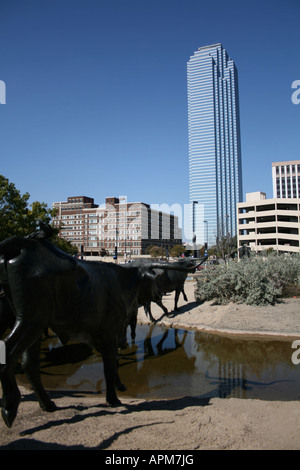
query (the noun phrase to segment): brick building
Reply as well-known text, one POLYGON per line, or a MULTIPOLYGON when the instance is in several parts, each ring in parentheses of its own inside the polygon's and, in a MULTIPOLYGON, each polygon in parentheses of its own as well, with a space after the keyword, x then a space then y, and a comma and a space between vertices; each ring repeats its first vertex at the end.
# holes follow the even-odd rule
POLYGON ((145 254, 146 248, 152 245, 160 246, 167 249, 182 242, 181 230, 178 226, 178 216, 152 209, 150 205, 140 202, 128 203, 126 197, 107 197, 104 205, 98 205, 94 203, 94 199, 86 196, 67 197, 67 201, 53 203, 53 207, 57 209, 57 214, 53 220, 54 226, 60 228, 60 236, 68 240, 78 247, 78 251, 88 255, 100 255, 104 252, 114 255, 116 251, 119 255, 132 256, 145 254))

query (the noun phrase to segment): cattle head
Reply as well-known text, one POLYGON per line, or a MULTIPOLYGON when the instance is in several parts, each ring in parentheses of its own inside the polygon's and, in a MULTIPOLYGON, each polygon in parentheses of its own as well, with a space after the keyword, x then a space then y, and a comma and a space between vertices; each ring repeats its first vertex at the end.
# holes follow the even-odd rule
POLYGON ((154 300, 158 297, 159 293, 157 286, 157 281, 164 271, 153 270, 152 266, 147 263, 130 263, 124 266, 129 270, 133 269, 138 272, 139 283, 137 299, 139 305, 145 305, 154 300))

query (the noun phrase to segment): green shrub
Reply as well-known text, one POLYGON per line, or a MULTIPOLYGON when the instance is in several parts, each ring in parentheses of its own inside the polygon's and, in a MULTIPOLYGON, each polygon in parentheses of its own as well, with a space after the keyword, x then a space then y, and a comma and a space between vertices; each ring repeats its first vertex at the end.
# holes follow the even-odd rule
POLYGON ((265 258, 259 255, 237 261, 230 262, 229 265, 221 265, 211 268, 202 271, 201 275, 197 280, 195 291, 195 297, 197 301, 213 300, 217 303, 223 304, 228 302, 243 303, 254 305, 261 305, 274 304, 276 300, 289 290, 291 290, 291 286, 298 286, 300 277, 300 257, 297 255, 283 255, 272 254, 265 258))

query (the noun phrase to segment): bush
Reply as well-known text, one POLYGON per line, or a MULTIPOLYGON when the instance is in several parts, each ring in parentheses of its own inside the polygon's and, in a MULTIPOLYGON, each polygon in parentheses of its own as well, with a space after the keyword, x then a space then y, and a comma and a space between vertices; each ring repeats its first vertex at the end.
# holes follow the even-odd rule
POLYGON ((185 251, 185 247, 182 245, 176 245, 171 248, 170 247, 169 253, 171 257, 178 257, 182 255, 185 251))
POLYGON ((202 271, 201 276, 197 280, 195 292, 196 301, 213 300, 220 304, 231 302, 240 303, 245 303, 251 305, 261 305, 274 304, 279 297, 291 290, 291 286, 298 287, 300 275, 300 257, 297 255, 281 255, 273 254, 265 258, 261 256, 252 256, 249 258, 231 262, 227 265, 221 265, 202 271))
POLYGON ((146 249, 146 254, 149 254, 150 256, 155 258, 164 256, 165 252, 165 250, 161 247, 153 245, 146 249))

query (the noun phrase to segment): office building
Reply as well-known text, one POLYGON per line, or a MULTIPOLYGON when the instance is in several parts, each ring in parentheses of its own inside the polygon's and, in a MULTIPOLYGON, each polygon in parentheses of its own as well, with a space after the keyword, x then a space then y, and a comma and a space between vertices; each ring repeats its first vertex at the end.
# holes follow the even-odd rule
POLYGON ((100 255, 104 252, 114 256, 116 250, 119 255, 129 257, 145 254, 145 250, 152 245, 160 246, 166 250, 182 242, 181 230, 178 225, 178 216, 151 209, 149 205, 139 202, 127 203, 127 197, 107 197, 103 206, 95 204, 94 199, 84 196, 68 197, 67 201, 53 203, 53 208, 57 208, 57 214, 53 219, 54 226, 60 229, 59 235, 77 246, 79 252, 89 255, 100 255))
POLYGON ((246 202, 237 203, 238 213, 238 248, 245 246, 256 252, 271 249, 278 252, 299 253, 300 241, 300 198, 280 198, 266 199, 266 194, 262 192, 246 193, 246 202))
POLYGON ((229 234, 235 236, 237 217, 236 210, 238 202, 242 201, 242 179, 238 83, 238 76, 236 66, 220 43, 199 48, 190 59, 187 65, 189 157, 189 188, 190 206, 193 210, 195 222, 194 226, 198 244, 208 241, 209 245, 214 244, 217 237, 221 238, 229 234))
POLYGON ((272 163, 272 171, 273 193, 273 198, 300 198, 300 159, 295 161, 288 161, 278 162, 272 163))

